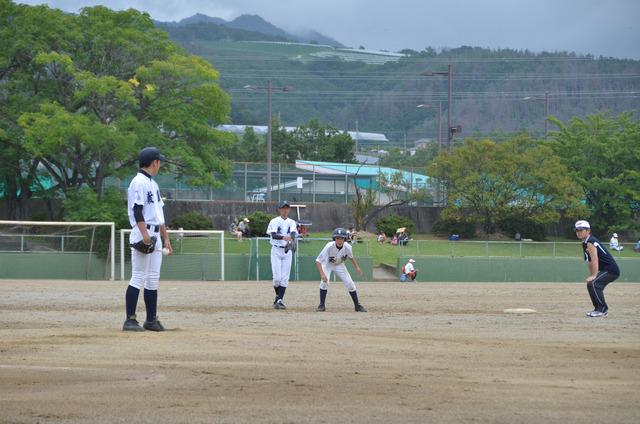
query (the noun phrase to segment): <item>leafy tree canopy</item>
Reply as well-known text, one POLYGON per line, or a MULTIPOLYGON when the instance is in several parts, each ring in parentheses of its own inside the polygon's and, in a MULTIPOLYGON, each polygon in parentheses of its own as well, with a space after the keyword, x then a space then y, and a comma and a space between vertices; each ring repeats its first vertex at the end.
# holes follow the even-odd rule
POLYGON ((198 57, 187 55, 167 38, 165 33, 155 28, 149 16, 132 9, 116 12, 101 6, 84 8, 79 15, 71 15, 43 6, 30 7, 0 0, 0 98, 3 104, 0 120, 0 143, 4 153, 0 166, 0 177, 10 200, 18 201, 18 193, 27 198, 38 170, 45 169, 53 182, 50 193, 88 186, 100 194, 105 177, 132 173, 138 152, 143 146, 156 145, 177 166, 175 172, 190 184, 215 186, 230 173, 230 163, 218 154, 220 147, 232 143, 232 137, 214 129, 215 125, 228 119, 230 112, 230 98, 218 85, 219 74, 209 63, 198 57))
POLYGON ((520 135, 499 144, 489 139, 481 140, 468 139, 461 147, 456 148, 451 152, 442 152, 428 168, 428 175, 446 180, 447 193, 443 213, 443 219, 465 220, 481 225, 485 232, 492 233, 497 230, 497 223, 515 216, 525 216, 537 223, 544 224, 558 221, 563 211, 575 217, 584 212, 581 203, 582 198, 579 186, 569 174, 567 169, 549 146, 537 142, 526 135, 520 135))
POLYGON ((567 124, 554 120, 560 129, 553 137, 550 146, 561 159, 563 164, 570 170, 570 174, 582 188, 594 227, 610 232, 639 228, 640 214, 640 121, 632 119, 632 113, 624 113, 616 117, 603 114, 592 115, 585 118, 574 118, 567 124))

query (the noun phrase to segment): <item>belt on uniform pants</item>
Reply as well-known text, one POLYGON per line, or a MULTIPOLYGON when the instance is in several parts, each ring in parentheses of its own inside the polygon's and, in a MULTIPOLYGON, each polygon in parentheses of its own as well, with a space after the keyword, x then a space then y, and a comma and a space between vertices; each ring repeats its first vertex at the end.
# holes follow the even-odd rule
POLYGON ((160 228, 161 227, 157 225, 153 225, 147 224, 146 227, 149 230, 153 229, 154 232, 158 233, 160 228))
POLYGON ((281 246, 271 245, 274 247, 281 248, 283 249, 287 246, 281 246))

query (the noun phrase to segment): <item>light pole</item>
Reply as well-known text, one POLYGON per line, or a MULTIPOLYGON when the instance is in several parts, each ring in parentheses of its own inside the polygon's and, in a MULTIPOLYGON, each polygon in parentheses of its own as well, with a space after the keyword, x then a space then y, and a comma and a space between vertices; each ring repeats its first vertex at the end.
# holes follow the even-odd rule
POLYGON ((454 131, 452 129, 451 123, 452 101, 452 67, 449 63, 447 72, 433 72, 429 71, 421 73, 420 75, 425 76, 448 76, 448 105, 447 134, 447 149, 451 151, 451 143, 454 131))
MULTIPOLYGON (((442 102, 438 100, 438 132, 437 136, 438 146, 438 155, 440 152, 442 147, 441 138, 441 108, 442 102)), ((439 206, 441 203, 441 190, 440 186, 441 182, 436 178, 435 187, 435 206, 439 206)), ((422 109, 429 109, 435 107, 430 104, 420 104, 415 107, 422 109)))
POLYGON ((277 91, 284 92, 292 90, 288 87, 273 87, 271 80, 268 80, 267 86, 265 87, 250 85, 246 85, 242 88, 249 90, 263 90, 267 92, 268 117, 267 124, 267 167, 266 190, 266 201, 271 201, 272 161, 272 92, 277 91))
POLYGON ((544 98, 541 97, 531 96, 524 97, 523 100, 527 101, 530 100, 544 100, 544 138, 547 139, 548 137, 548 127, 549 105, 549 93, 545 91, 544 98))
MULTIPOLYGON (((442 146, 441 139, 441 107, 442 102, 438 100, 438 131, 437 135, 438 147, 438 152, 440 152, 442 146)), ((422 109, 429 109, 434 107, 433 105, 429 104, 420 104, 415 107, 422 109)))

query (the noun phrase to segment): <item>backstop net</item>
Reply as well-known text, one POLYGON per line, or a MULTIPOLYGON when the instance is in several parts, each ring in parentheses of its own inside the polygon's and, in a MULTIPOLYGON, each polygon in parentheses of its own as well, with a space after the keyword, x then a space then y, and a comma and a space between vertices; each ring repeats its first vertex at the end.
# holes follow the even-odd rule
MULTIPOLYGON (((164 257, 161 270, 161 280, 225 280, 225 252, 224 231, 214 230, 168 230, 169 236, 173 250, 173 255, 164 257)), ((129 242, 130 229, 120 230, 119 245, 120 262, 119 271, 121 280, 130 279, 131 275, 131 256, 129 242)))
POLYGON ((11 221, 1 220, 0 225, 0 278, 33 279, 113 280, 115 276, 115 226, 113 222, 56 222, 34 221, 11 221))

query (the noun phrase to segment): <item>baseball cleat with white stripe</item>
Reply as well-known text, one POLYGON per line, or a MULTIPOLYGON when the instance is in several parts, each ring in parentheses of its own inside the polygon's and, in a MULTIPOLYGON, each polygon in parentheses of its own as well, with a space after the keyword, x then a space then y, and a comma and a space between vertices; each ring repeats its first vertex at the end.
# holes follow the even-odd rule
POLYGON ((604 312, 595 310, 587 313, 586 312, 586 316, 589 317, 607 317, 609 312, 605 311, 604 312))

